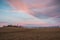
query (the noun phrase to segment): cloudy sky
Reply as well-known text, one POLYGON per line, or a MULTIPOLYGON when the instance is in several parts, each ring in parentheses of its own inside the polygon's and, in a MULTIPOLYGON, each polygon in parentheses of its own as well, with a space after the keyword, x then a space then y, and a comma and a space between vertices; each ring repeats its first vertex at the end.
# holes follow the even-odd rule
POLYGON ((18 24, 19 25, 34 25, 47 26, 51 26, 60 25, 60 0, 0 0, 0 26, 3 25, 13 24, 14 25, 18 24))

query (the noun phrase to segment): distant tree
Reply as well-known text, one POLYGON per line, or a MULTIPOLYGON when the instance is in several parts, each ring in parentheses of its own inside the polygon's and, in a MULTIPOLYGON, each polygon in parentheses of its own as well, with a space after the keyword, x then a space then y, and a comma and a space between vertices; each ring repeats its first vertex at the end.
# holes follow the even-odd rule
POLYGON ((8 25, 7 27, 14 27, 12 25, 8 25))
POLYGON ((60 26, 57 26, 58 29, 60 26))
POLYGON ((4 25, 3 25, 3 27, 8 27, 4 25))
POLYGON ((8 25, 6 26, 2 26, 5 27, 15 27, 22 28, 24 26, 19 25, 21 26, 12 25, 8 25))
POLYGON ((14 25, 13 27, 19 27, 15 25, 14 25))
POLYGON ((20 26, 17 27, 22 28, 21 24, 20 26))

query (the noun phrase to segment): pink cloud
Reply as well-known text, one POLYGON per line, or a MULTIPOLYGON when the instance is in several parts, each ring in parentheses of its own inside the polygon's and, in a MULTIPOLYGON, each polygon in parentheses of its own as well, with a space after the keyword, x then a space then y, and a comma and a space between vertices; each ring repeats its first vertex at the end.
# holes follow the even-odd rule
POLYGON ((8 0, 9 4, 13 6, 10 7, 13 7, 17 10, 22 10, 28 12, 29 12, 28 6, 21 1, 19 0, 8 0))
MULTIPOLYGON (((33 0, 20 0, 22 1, 16 0, 8 0, 11 6, 12 5, 11 7, 17 8, 15 9, 17 10, 21 10, 25 11, 29 14, 33 16, 32 17, 41 19, 39 18, 40 16, 37 17, 35 16, 41 14, 45 15, 49 18, 52 17, 53 19, 60 17, 60 12, 57 12, 58 8, 59 10, 59 5, 57 5, 59 0, 58 1, 54 0, 37 0, 39 1, 35 0, 31 1, 33 0), (38 13, 39 13, 40 14, 38 14, 38 13)), ((34 23, 39 24, 45 24, 46 26, 46 24, 42 22, 38 23, 40 22, 24 22, 26 23, 21 22, 24 24, 31 24, 29 23, 34 24, 34 23)), ((55 21, 56 20, 54 20, 54 21, 55 21)), ((51 25, 52 25, 52 24, 51 23, 51 25)))

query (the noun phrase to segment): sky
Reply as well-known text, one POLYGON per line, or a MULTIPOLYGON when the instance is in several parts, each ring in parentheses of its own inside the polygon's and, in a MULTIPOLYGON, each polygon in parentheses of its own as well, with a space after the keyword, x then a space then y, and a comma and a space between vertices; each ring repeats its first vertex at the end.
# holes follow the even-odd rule
POLYGON ((13 25, 18 25, 16 24, 21 25, 28 25, 31 26, 29 25, 35 26, 35 25, 39 26, 37 25, 44 26, 58 26, 56 25, 60 26, 60 0, 0 0, 0 26, 6 25, 10 25, 8 24, 13 25))

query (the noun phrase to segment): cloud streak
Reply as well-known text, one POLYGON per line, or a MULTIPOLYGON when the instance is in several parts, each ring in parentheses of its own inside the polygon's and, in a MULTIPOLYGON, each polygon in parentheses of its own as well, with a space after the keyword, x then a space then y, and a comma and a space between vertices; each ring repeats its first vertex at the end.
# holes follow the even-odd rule
MULTIPOLYGON (((60 24, 59 22, 60 22, 60 0, 7 0, 8 4, 13 8, 13 10, 4 10, 5 12, 14 12, 14 13, 16 12, 19 13, 21 17, 21 13, 25 14, 31 17, 31 18, 33 18, 34 20, 32 20, 29 18, 29 20, 26 20, 26 22, 25 21, 21 22, 22 24, 40 24, 41 25, 43 24, 43 25, 49 25, 50 24, 50 25, 55 25, 55 24, 57 25, 60 24), (35 21, 34 20, 35 20, 35 21), (42 21, 41 21, 42 20, 42 21)), ((19 21, 22 18, 18 19, 18 23, 19 21)), ((25 20, 24 18, 23 20, 25 20)), ((13 18, 12 18, 13 19, 13 18)))

